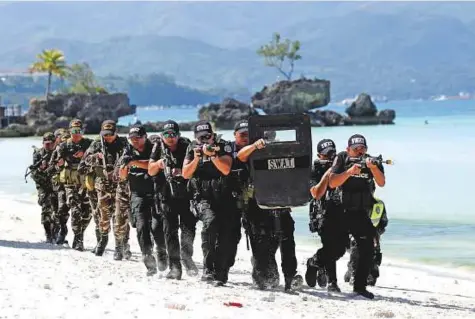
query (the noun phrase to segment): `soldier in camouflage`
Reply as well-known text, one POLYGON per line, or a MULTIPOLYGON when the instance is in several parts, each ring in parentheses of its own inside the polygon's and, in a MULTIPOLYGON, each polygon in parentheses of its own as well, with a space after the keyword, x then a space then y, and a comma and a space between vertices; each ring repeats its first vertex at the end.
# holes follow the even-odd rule
MULTIPOLYGON (((86 171, 88 167, 94 169, 95 175, 95 179, 94 186, 97 192, 100 239, 94 251, 96 256, 102 256, 108 243, 108 239, 111 226, 111 220, 115 215, 114 213, 118 181, 114 173, 117 160, 119 159, 127 143, 127 139, 117 135, 116 124, 113 120, 107 120, 102 123, 101 127, 100 138, 94 141, 90 146, 80 164, 82 173, 86 171)), ((123 240, 125 237, 124 231, 127 227, 120 227, 114 227, 114 234, 116 241, 116 251, 123 251, 123 240)), ((122 224, 125 221, 121 220, 122 224)))
POLYGON ((116 208, 114 218, 114 230, 116 242, 116 249, 114 255, 114 260, 130 259, 132 255, 130 249, 129 241, 130 227, 129 221, 130 201, 130 191, 129 186, 127 180, 123 181, 119 181, 116 192, 116 201, 115 199, 116 208))
POLYGON ((57 222, 55 214, 57 205, 57 199, 51 183, 51 176, 47 171, 48 164, 54 148, 55 139, 53 133, 48 132, 43 135, 43 146, 39 149, 35 149, 33 156, 33 163, 29 168, 31 171, 32 178, 35 182, 38 195, 38 203, 41 207, 41 222, 44 228, 46 237, 46 242, 51 243, 55 240, 54 235, 54 228, 57 226, 57 222))
POLYGON ((66 191, 64 186, 59 180, 59 170, 56 165, 59 159, 58 156, 59 149, 59 145, 64 142, 71 137, 70 133, 65 129, 61 128, 54 131, 55 141, 55 150, 54 150, 50 160, 48 170, 50 170, 52 175, 52 180, 53 190, 57 196, 57 209, 56 214, 58 222, 58 228, 53 231, 57 235, 56 244, 61 245, 69 242, 65 239, 68 233, 67 222, 69 218, 69 208, 67 204, 66 195, 66 191))
POLYGON ((60 144, 58 151, 59 160, 58 161, 58 166, 61 167, 60 178, 60 182, 64 185, 66 192, 67 205, 71 208, 71 227, 74 234, 74 238, 72 248, 80 251, 84 251, 83 239, 85 231, 90 222, 92 216, 84 182, 84 175, 78 172, 79 164, 85 153, 92 141, 90 139, 83 137, 83 126, 81 120, 75 119, 70 122, 69 130, 72 137, 60 144))

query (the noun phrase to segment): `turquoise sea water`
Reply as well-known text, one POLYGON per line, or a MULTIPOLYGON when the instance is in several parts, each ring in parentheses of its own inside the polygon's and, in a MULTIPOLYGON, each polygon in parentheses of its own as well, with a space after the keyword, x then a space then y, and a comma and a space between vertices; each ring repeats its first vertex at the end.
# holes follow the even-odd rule
MULTIPOLYGON (((475 270, 475 213, 472 202, 475 197, 473 183, 475 179, 475 101, 405 101, 380 104, 378 108, 393 108, 397 111, 396 125, 374 126, 312 128, 314 155, 317 142, 323 138, 331 138, 336 142, 337 148, 343 149, 349 136, 355 133, 360 133, 366 136, 369 146, 369 153, 376 155, 380 154, 395 161, 395 165, 387 166, 386 173, 387 183, 385 187, 377 190, 377 196, 385 201, 390 221, 386 233, 382 236, 383 256, 431 264, 443 264, 475 270)), ((40 138, 22 138, 20 139, 0 139, 3 153, 0 157, 0 196, 13 195, 19 200, 36 201, 33 181, 24 182, 23 176, 25 168, 31 161, 31 144, 40 145, 40 138)), ((196 120, 197 109, 161 110, 147 109, 139 109, 137 113, 140 120, 164 120, 171 118, 181 121, 196 120)), ((314 245, 318 247, 318 240, 308 232, 308 207, 294 208, 294 214, 298 244, 314 245)), ((343 112, 345 108, 338 106, 331 106, 329 108, 343 112)), ((224 131, 224 138, 232 138, 232 132, 224 131)), ((120 121, 126 124, 131 118, 125 118, 120 121)), ((191 137, 191 132, 184 132, 184 135, 191 137)))

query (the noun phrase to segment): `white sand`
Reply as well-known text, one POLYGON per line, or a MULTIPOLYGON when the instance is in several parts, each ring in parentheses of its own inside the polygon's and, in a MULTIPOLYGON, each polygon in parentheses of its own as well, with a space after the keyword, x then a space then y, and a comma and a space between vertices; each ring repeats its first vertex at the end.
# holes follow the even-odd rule
MULTIPOLYGON (((349 285, 342 280, 347 260, 347 255, 338 263, 341 294, 331 296, 323 289, 312 289, 304 286, 298 294, 284 294, 282 285, 274 291, 260 291, 251 288, 250 265, 250 253, 246 249, 245 240, 241 241, 236 265, 232 268, 227 287, 217 288, 199 281, 199 277, 189 278, 185 273, 181 281, 168 281, 161 275, 147 277, 140 258, 135 229, 131 232, 133 256, 132 261, 113 261, 114 240, 111 233, 108 248, 103 257, 97 257, 88 251, 80 252, 67 248, 60 248, 45 243, 39 215, 39 206, 0 199, 0 318, 183 318, 354 318, 475 318, 475 274, 451 273, 449 269, 416 269, 384 259, 377 287, 369 287, 377 295, 373 301, 354 296, 349 285), (224 306, 226 302, 242 302, 242 308, 224 306), (170 309, 170 305, 175 305, 176 309, 170 309)), ((300 274, 304 275, 306 258, 312 254, 308 248, 297 248, 300 274)), ((91 222, 86 234, 85 245, 89 249, 94 246, 93 224, 91 222)), ((195 242, 195 261, 201 266, 201 242, 199 232, 195 242)), ((68 234, 68 241, 72 243, 72 235, 68 234)))

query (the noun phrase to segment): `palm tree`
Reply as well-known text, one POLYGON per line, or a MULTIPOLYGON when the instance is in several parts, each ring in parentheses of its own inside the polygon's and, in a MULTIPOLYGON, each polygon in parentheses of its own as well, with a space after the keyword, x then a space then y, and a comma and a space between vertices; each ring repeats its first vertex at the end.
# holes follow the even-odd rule
POLYGON ((66 75, 67 67, 65 61, 63 52, 57 49, 52 49, 48 50, 44 50, 39 54, 37 56, 37 60, 30 68, 30 73, 41 73, 48 72, 48 80, 46 92, 46 99, 48 102, 48 97, 50 93, 52 76, 54 75, 62 78, 66 75))

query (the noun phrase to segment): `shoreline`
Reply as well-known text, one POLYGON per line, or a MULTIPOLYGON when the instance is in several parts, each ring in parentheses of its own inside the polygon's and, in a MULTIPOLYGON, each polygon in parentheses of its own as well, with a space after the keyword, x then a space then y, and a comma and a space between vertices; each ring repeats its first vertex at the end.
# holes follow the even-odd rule
MULTIPOLYGON (((390 257, 385 256, 384 243, 382 247, 383 255, 383 262, 379 269, 384 273, 384 267, 391 267, 423 272, 447 278, 452 278, 466 280, 471 280, 475 281, 475 268, 468 265, 458 266, 448 263, 428 263, 395 256, 389 253, 390 257)), ((298 262, 304 264, 306 259, 312 256, 321 247, 320 238, 315 234, 303 235, 295 234, 296 251, 300 258, 298 262)), ((7 194, 0 190, 0 207, 10 207, 15 204, 28 206, 24 209, 34 211, 39 216, 40 212, 40 208, 37 203, 27 199, 19 199, 13 194, 7 194), (33 205, 34 209, 30 209, 33 205)), ((348 251, 338 262, 337 268, 344 273, 346 270, 346 265, 349 259, 348 251)), ((239 249, 246 252, 251 256, 251 251, 247 251, 246 246, 246 239, 244 231, 242 229, 242 237, 239 245, 239 249)), ((94 225, 92 220, 86 232, 90 232, 94 225)), ((196 236, 195 244, 199 246, 200 238, 196 236)), ((197 234, 199 234, 200 222, 197 223, 197 234)), ((201 252, 199 247, 195 247, 195 251, 201 252)), ((1 209, 0 208, 0 213, 7 213, 1 209)), ((343 283, 342 277, 338 280, 343 283)), ((72 236, 70 233, 68 236, 72 236)))
MULTIPOLYGON (((338 263, 338 276, 341 293, 329 294, 325 289, 304 287, 293 294, 283 293, 283 276, 280 271, 280 286, 274 290, 261 291, 252 288, 250 254, 246 249, 245 241, 241 240, 235 265, 231 269, 228 282, 225 287, 217 288, 200 281, 198 276, 191 278, 184 274, 181 282, 166 280, 163 273, 150 277, 146 277, 138 246, 135 229, 131 229, 130 241, 133 258, 129 261, 114 261, 112 257, 114 247, 112 233, 105 255, 99 258, 87 251, 81 252, 44 243, 43 234, 39 216, 39 207, 32 208, 32 204, 0 198, 0 274, 0 303, 3 317, 68 318, 82 318, 86 316, 108 318, 150 317, 150 313, 166 318, 310 318, 471 318, 475 315, 475 279, 457 279, 452 275, 445 277, 425 271, 409 269, 400 264, 383 263, 377 286, 367 288, 375 294, 375 300, 355 296, 350 286, 343 282, 344 265, 347 257, 338 263), (242 307, 225 306, 229 302, 240 303, 242 307)), ((305 261, 309 250, 304 247, 297 247, 298 272, 303 276, 305 272, 305 261)), ((194 246, 195 250, 193 258, 201 270, 201 242, 198 230, 194 246)), ((95 243, 93 224, 90 224, 85 235, 85 249, 91 249, 95 243)), ((68 233, 68 240, 72 243, 72 235, 68 233)), ((277 253, 278 265, 281 256, 277 253)))

